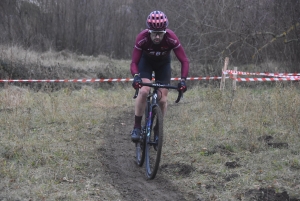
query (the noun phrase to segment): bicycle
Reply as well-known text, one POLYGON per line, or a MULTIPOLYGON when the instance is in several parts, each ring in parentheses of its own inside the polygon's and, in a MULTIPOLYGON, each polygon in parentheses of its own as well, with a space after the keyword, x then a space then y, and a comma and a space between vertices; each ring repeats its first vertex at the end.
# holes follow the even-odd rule
MULTIPOLYGON (((178 90, 178 96, 175 103, 178 103, 183 96, 183 92, 179 91, 177 86, 166 85, 158 82, 154 83, 140 83, 141 86, 147 86, 153 88, 153 92, 150 91, 147 97, 147 102, 144 117, 145 115, 145 123, 141 130, 140 140, 135 143, 136 149, 136 160, 137 164, 141 167, 146 159, 145 165, 146 171, 146 175, 149 180, 154 179, 158 170, 159 165, 161 156, 163 141, 163 119, 162 112, 158 104, 158 94, 159 88, 174 89, 178 90), (153 147, 153 149, 150 148, 153 147)), ((133 98, 135 99, 137 97, 139 89, 137 89, 133 98)))

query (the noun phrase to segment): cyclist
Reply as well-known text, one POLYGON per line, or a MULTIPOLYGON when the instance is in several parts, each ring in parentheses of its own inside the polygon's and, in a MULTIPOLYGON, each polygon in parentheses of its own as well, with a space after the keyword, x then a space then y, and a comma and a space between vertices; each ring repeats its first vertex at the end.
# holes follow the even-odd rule
MULTIPOLYGON (((184 50, 178 38, 172 30, 168 29, 168 17, 161 11, 154 11, 149 14, 146 20, 147 29, 143 30, 137 35, 132 57, 132 61, 130 67, 131 73, 134 78, 132 85, 135 89, 141 88, 135 103, 135 118, 133 130, 131 134, 131 138, 133 142, 138 141, 141 133, 141 123, 146 104, 146 99, 150 89, 147 85, 142 87, 138 84, 142 82, 146 83, 150 83, 152 79, 152 72, 155 71, 155 80, 159 81, 163 84, 170 84, 171 76, 171 58, 170 54, 172 49, 181 64, 181 79, 178 85, 180 91, 184 92, 188 89, 185 82, 189 71, 189 62, 184 50)), ((159 97, 158 98, 160 107, 162 111, 163 115, 165 115, 167 107, 167 101, 168 89, 160 89, 159 97)))

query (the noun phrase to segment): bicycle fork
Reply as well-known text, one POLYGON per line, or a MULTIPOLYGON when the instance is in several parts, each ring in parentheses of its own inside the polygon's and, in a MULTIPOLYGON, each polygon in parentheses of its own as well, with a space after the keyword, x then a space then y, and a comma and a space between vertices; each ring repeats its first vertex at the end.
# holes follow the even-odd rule
POLYGON ((149 143, 151 145, 155 144, 155 142, 151 142, 150 136, 151 134, 151 128, 153 123, 152 120, 152 116, 153 106, 155 106, 160 107, 157 104, 157 93, 155 89, 153 92, 153 94, 149 93, 147 100, 146 113, 147 111, 148 117, 146 119, 146 126, 145 130, 146 138, 146 143, 149 143), (152 104, 150 104, 150 98, 152 95, 152 104))

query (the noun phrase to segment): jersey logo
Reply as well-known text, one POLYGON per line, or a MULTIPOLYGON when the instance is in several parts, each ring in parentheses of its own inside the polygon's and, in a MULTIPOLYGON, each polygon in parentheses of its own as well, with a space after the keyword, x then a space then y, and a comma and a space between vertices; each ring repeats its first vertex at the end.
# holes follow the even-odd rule
POLYGON ((147 42, 147 38, 144 38, 136 43, 140 46, 141 46, 147 42))
POLYGON ((167 51, 162 52, 158 52, 152 51, 148 53, 149 55, 156 56, 162 56, 167 54, 167 51))
POLYGON ((170 43, 174 45, 177 43, 177 40, 170 38, 168 38, 170 43))

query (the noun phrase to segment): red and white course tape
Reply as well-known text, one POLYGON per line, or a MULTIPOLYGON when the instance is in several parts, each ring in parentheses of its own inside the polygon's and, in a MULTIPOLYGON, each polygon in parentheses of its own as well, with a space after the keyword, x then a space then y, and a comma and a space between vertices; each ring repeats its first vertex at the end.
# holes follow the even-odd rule
POLYGON ((230 79, 232 79, 239 82, 244 81, 248 82, 255 81, 263 82, 264 81, 296 81, 300 80, 300 74, 298 73, 254 73, 238 71, 231 70, 227 70, 222 72, 225 75, 229 74, 230 75, 230 79), (267 76, 269 77, 257 78, 240 78, 234 77, 231 75, 254 75, 263 76, 267 76))
POLYGON ((44 82, 51 83, 68 82, 84 82, 82 83, 89 82, 113 82, 130 81, 134 79, 126 78, 124 79, 67 79, 49 80, 0 80, 0 82, 31 82, 29 83, 38 82, 44 82))
POLYGON ((254 81, 261 81, 259 82, 268 81, 296 81, 300 80, 300 78, 289 77, 283 78, 285 77, 269 78, 235 78, 231 77, 231 79, 241 82, 239 81, 245 81, 249 82, 254 81))
POLYGON ((246 72, 238 71, 231 70, 227 70, 222 72, 224 73, 222 74, 238 75, 261 75, 266 76, 281 77, 285 77, 292 76, 292 77, 296 76, 300 76, 300 73, 257 73, 259 72, 255 73, 246 72))
MULTIPOLYGON (((33 79, 23 80, 14 79, 10 80, 0 80, 0 82, 26 82, 33 83, 35 82, 40 83, 44 82, 45 83, 54 83, 73 82, 80 82, 84 83, 89 82, 124 82, 133 81, 133 79, 131 78, 124 78, 114 79, 110 78, 112 79, 67 79, 49 80, 37 80, 33 79)), ((221 77, 188 77, 187 80, 214 80, 221 79, 221 77)), ((171 78, 171 80, 179 80, 182 78, 171 78)))

